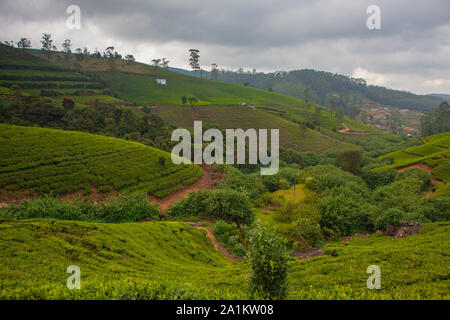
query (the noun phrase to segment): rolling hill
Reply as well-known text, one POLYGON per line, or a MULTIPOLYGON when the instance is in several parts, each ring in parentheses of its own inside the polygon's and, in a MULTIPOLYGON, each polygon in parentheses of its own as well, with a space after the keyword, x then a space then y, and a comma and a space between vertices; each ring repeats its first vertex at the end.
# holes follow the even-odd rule
MULTIPOLYGON (((400 108, 423 111, 428 110, 437 106, 445 99, 442 95, 417 95, 406 91, 394 90, 379 86, 368 85, 363 81, 346 76, 329 72, 306 69, 294 70, 288 72, 282 71, 270 73, 262 73, 240 72, 227 71, 219 72, 218 76, 218 80, 225 82, 251 86, 256 88, 267 89, 271 88, 275 92, 296 97, 303 98, 305 89, 309 88, 313 100, 317 103, 322 105, 326 105, 331 95, 336 95, 341 98, 337 100, 344 108, 363 103, 373 103, 400 108)), ((177 68, 171 68, 172 71, 191 76, 193 72, 177 68)), ((205 77, 210 77, 210 72, 204 72, 205 77)))
MULTIPOLYGON (((43 219, 21 220, 0 219, 0 258, 3 262, 0 271, 0 299, 248 299, 245 282, 250 270, 248 263, 230 261, 216 251, 204 232, 183 222, 153 222, 109 224, 43 219), (79 266, 81 273, 81 290, 68 290, 65 283, 70 275, 65 271, 69 265, 79 266)), ((290 299, 449 299, 448 283, 449 271, 445 266, 449 264, 449 222, 427 224, 418 234, 402 239, 395 239, 378 234, 365 238, 357 238, 345 243, 337 242, 327 244, 323 250, 326 255, 315 258, 291 262, 292 270, 288 278, 290 299), (373 264, 379 265, 382 271, 382 290, 368 290, 366 286, 367 275, 366 268, 373 264)))
POLYGON ((50 193, 55 195, 72 193, 82 190, 85 195, 95 191, 101 192, 118 191, 122 192, 143 191, 158 197, 162 197, 173 191, 195 182, 202 174, 201 168, 196 165, 183 165, 177 166, 172 163, 169 153, 137 143, 114 138, 84 133, 50 129, 0 124, 0 142, 2 146, 0 153, 0 184, 2 200, 23 196, 29 194, 45 194, 50 193))
MULTIPOLYGON (((99 58, 54 52, 48 53, 44 51, 31 49, 22 50, 0 45, 0 77, 2 81, 0 101, 9 102, 15 101, 15 92, 11 89, 14 84, 22 88, 21 93, 26 101, 49 95, 55 104, 61 104, 64 96, 74 100, 77 105, 90 106, 97 100, 101 103, 141 107, 146 106, 152 108, 165 120, 179 126, 192 127, 193 121, 187 123, 186 119, 196 118, 196 113, 201 115, 198 119, 210 120, 237 110, 238 105, 243 111, 238 111, 232 122, 233 128, 280 128, 282 145, 299 150, 317 151, 351 149, 359 149, 359 146, 346 142, 332 132, 342 128, 342 123, 333 119, 328 112, 314 112, 319 106, 300 99, 264 90, 221 82, 195 78, 166 70, 162 68, 116 59, 99 58), (181 96, 197 98, 197 102, 192 106, 182 104, 181 96), (307 124, 309 128, 303 136, 299 129, 299 123, 307 124), (166 79, 167 85, 158 85, 155 79, 166 79), (249 107, 255 102, 255 107, 249 107)), ((350 126, 358 127, 363 130, 374 132, 378 130, 345 117, 342 119, 350 126)), ((222 121, 222 128, 229 124, 222 121)))

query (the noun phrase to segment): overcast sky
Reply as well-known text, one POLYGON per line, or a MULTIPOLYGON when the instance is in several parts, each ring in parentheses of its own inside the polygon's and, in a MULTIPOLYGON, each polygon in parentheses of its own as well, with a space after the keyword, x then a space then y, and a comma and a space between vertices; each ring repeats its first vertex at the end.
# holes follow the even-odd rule
POLYGON ((450 93, 450 0, 429 0, 425 1, 399 0, 276 0, 271 1, 259 0, 104 0, 0 0, 0 40, 17 40, 21 37, 29 37, 34 48, 40 48, 40 39, 43 32, 51 33, 59 49, 64 39, 69 38, 74 44, 73 49, 86 46, 93 52, 96 48, 101 52, 108 46, 113 46, 123 55, 131 52, 138 61, 149 63, 154 58, 168 58, 172 67, 188 68, 188 48, 200 49, 200 61, 203 68, 209 69, 212 62, 222 68, 235 70, 241 68, 267 72, 310 68, 365 78, 369 84, 383 85, 391 88, 411 91, 418 94, 437 93, 450 93), (74 4, 81 8, 81 30, 71 30, 66 27, 66 19, 71 15, 66 13, 67 6, 74 4), (381 29, 369 30, 366 23, 369 16, 366 12, 368 5, 378 5, 381 11, 381 29))

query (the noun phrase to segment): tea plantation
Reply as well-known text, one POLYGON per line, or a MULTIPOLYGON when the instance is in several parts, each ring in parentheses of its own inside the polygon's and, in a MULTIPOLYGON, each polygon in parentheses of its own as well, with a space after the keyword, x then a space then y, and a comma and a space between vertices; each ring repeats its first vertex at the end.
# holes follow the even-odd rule
POLYGON ((91 187, 96 187, 100 193, 114 190, 123 192, 144 191, 157 197, 162 197, 173 191, 195 182, 202 174, 201 168, 196 165, 183 165, 177 166, 172 163, 169 153, 137 143, 114 138, 77 132, 0 124, 0 143, 2 147, 0 151, 0 188, 5 188, 10 193, 25 189, 34 193, 55 195, 74 192, 81 189, 87 194, 91 192, 91 187))
MULTIPOLYGON (((109 224, 44 219, 16 220, 1 219, 0 224, 0 258, 2 265, 0 272, 0 299, 247 299, 246 283, 250 268, 246 262, 232 262, 217 252, 203 230, 196 229, 183 222, 156 222, 109 224), (66 286, 67 277, 66 268, 71 265, 79 266, 81 271, 81 290, 69 290, 66 286)), ((292 267, 288 279, 289 290, 288 299, 450 299, 449 280, 449 244, 450 224, 445 222, 427 224, 418 234, 402 239, 395 239, 378 234, 362 239, 354 239, 346 243, 329 243, 324 247, 325 256, 300 261, 292 260, 292 267), (367 290, 367 266, 377 264, 381 270, 381 290, 367 290)))

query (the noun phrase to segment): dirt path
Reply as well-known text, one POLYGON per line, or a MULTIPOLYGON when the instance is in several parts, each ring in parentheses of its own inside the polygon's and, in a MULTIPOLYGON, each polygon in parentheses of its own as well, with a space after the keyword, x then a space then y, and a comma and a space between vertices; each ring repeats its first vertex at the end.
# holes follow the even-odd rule
POLYGON ((202 226, 194 226, 198 229, 205 230, 206 232, 206 237, 210 239, 215 249, 228 259, 236 262, 238 259, 224 247, 218 242, 213 233, 210 229, 202 226))
POLYGON ((361 135, 370 134, 366 132, 351 131, 351 129, 344 123, 341 124, 344 126, 344 129, 338 130, 337 132, 345 134, 356 135, 361 135))
MULTIPOLYGON (((400 172, 402 172, 408 169, 417 168, 425 171, 429 173, 432 171, 433 167, 427 165, 422 163, 417 163, 404 167, 400 168, 395 171, 400 172)), ((434 178, 432 178, 432 183, 435 185, 440 186, 444 185, 444 183, 434 178)))
POLYGON ((214 189, 216 177, 213 177, 215 172, 210 166, 202 166, 204 173, 200 179, 196 182, 180 190, 174 192, 165 197, 161 198, 157 198, 153 196, 149 196, 149 201, 152 203, 156 203, 160 205, 160 209, 164 211, 168 209, 176 202, 188 196, 190 192, 194 192, 203 189, 214 189))

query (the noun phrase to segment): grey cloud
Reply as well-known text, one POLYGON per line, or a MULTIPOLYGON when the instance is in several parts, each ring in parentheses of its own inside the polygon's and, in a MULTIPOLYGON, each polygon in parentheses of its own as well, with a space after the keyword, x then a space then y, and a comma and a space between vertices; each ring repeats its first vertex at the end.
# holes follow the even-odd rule
MULTIPOLYGON (((213 62, 235 69, 241 66, 270 71, 284 69, 313 68, 351 75, 354 70, 359 67, 371 72, 387 74, 386 79, 396 79, 385 84, 421 93, 434 89, 422 87, 424 82, 431 83, 437 79, 450 79, 450 68, 448 56, 450 49, 450 5, 448 0, 411 1, 367 0, 358 1, 332 0, 301 1, 295 0, 268 1, 258 0, 169 0, 151 1, 127 0, 94 1, 90 0, 66 1, 37 0, 33 1, 0 0, 0 35, 3 40, 8 40, 26 32, 37 46, 41 32, 53 32, 59 44, 66 37, 73 39, 77 46, 102 47, 110 44, 133 53, 148 63, 150 54, 167 56, 174 66, 186 67, 186 52, 189 47, 201 48, 202 63, 207 65, 213 62), (81 7, 84 28, 78 32, 68 32, 64 27, 66 6, 74 3, 81 7), (375 3, 381 7, 382 30, 367 30, 366 25, 366 7, 375 3)), ((444 85, 434 87, 449 93, 450 89, 444 80, 444 85)))

